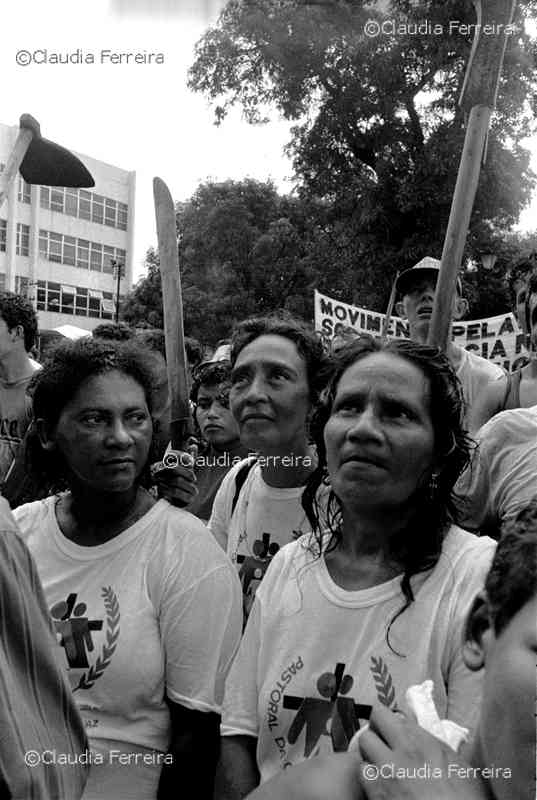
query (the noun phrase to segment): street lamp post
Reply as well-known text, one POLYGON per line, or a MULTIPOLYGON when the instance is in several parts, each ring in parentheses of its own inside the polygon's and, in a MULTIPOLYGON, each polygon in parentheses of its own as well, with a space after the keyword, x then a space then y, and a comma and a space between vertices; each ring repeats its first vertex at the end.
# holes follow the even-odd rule
POLYGON ((115 320, 116 325, 119 321, 120 293, 120 281, 124 274, 124 265, 117 261, 113 259, 110 262, 113 268, 114 272, 117 279, 116 290, 116 297, 115 320))

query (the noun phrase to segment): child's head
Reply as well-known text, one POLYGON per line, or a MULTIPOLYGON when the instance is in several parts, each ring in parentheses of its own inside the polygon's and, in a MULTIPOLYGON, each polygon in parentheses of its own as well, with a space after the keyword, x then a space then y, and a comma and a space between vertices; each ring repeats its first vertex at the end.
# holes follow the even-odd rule
POLYGON ((537 498, 520 513, 515 520, 505 526, 483 591, 474 601, 467 623, 464 650, 465 663, 472 671, 485 667, 481 713, 474 751, 476 766, 499 768, 499 773, 493 772, 489 780, 494 797, 498 800, 529 800, 535 796, 535 749, 536 739, 535 718, 537 631, 537 498))

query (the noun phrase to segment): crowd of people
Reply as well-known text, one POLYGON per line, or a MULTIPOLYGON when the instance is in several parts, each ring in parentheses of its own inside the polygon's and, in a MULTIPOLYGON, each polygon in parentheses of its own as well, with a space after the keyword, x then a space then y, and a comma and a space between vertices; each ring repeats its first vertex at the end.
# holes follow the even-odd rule
MULTIPOLYGON (((174 468, 156 470, 169 446, 170 412, 163 333, 104 323, 83 339, 56 342, 45 355, 35 350, 38 321, 28 300, 6 292, 0 295, 0 478, 2 482, 0 559, 0 796, 17 800, 118 800, 315 798, 484 798, 529 800, 535 789, 535 678, 537 573, 537 267, 531 258, 513 270, 514 305, 528 342, 528 363, 513 374, 451 343, 445 354, 426 344, 440 263, 428 257, 398 277, 398 312, 409 324, 409 339, 386 340, 352 332, 329 351, 310 325, 283 312, 241 321, 214 354, 187 338, 188 384, 197 440, 174 468), (468 741, 458 753, 419 727, 407 702, 408 688, 431 680, 438 715, 466 730, 468 741), (420 763, 437 769, 421 779, 411 772, 420 763)), ((468 311, 460 282, 453 303, 453 320, 468 311)))

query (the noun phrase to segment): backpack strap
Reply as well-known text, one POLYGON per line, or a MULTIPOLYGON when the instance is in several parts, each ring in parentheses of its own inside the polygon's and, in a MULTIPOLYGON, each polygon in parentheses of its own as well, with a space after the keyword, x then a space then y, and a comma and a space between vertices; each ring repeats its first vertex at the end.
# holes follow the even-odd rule
POLYGON ((235 477, 235 491, 231 508, 231 515, 232 517, 242 489, 251 470, 257 462, 257 458, 250 460, 239 469, 235 477))

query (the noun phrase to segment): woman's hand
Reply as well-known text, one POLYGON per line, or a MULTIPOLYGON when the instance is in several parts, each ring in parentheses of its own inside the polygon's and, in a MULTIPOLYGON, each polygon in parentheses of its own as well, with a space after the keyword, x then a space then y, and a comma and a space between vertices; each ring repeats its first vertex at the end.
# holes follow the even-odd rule
POLYGON ((168 450, 163 457, 163 461, 152 465, 151 470, 152 477, 157 488, 159 497, 165 499, 173 505, 179 507, 187 506, 198 493, 194 469, 195 459, 197 455, 197 445, 196 440, 191 438, 188 442, 185 451, 173 450, 168 450))
POLYGON ((363 760, 359 775, 359 782, 369 800, 459 800, 484 800, 486 794, 484 785, 473 767, 447 745, 421 728, 418 724, 401 714, 397 714, 382 706, 373 709, 368 729, 360 736, 359 747, 363 760))

